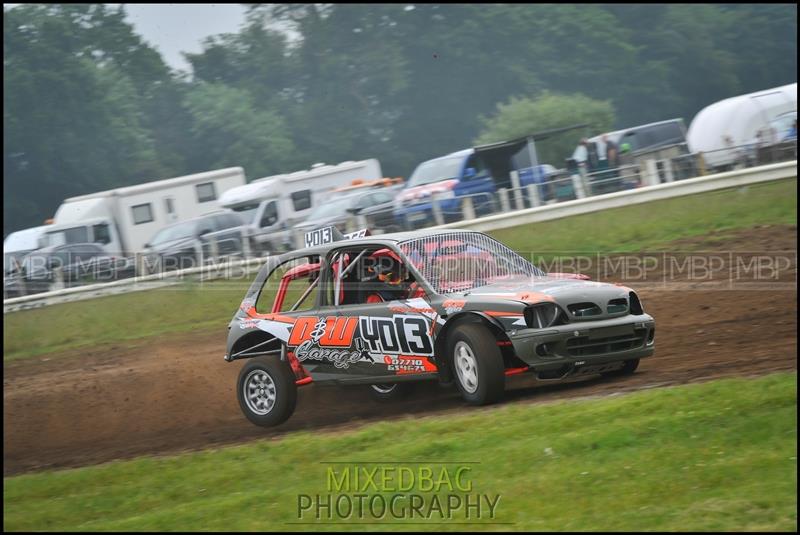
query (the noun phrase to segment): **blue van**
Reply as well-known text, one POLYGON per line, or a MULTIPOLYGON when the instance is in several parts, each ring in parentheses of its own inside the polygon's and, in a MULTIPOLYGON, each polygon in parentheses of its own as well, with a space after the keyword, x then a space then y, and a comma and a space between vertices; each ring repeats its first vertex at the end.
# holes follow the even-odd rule
POLYGON ((495 211, 495 200, 496 184, 489 171, 476 156, 474 149, 470 148, 426 161, 418 165, 407 181, 404 189, 399 193, 395 202, 394 216, 402 228, 411 229, 435 224, 432 199, 437 193, 445 223, 462 219, 461 204, 465 196, 472 196, 475 213, 481 215, 495 211))

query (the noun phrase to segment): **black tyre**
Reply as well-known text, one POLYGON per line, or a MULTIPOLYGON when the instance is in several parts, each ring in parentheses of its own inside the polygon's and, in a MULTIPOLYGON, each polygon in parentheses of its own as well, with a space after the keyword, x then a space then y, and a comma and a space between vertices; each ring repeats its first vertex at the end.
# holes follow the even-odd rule
POLYGON ((455 328, 448 338, 448 354, 452 365, 455 382, 464 399, 470 404, 479 405, 491 404, 501 399, 505 388, 505 380, 503 359, 493 334, 489 329, 480 324, 463 324, 455 328))
POLYGON ((297 388, 294 375, 288 363, 273 359, 250 359, 241 369, 237 383, 237 396, 241 410, 250 421, 258 426, 269 427, 279 425, 288 419, 294 411, 297 398, 297 388))
POLYGON ((619 369, 609 372, 604 373, 602 375, 610 377, 624 376, 633 374, 638 367, 640 359, 633 359, 624 361, 623 367, 619 369))
POLYGON ((405 383, 389 383, 369 385, 367 388, 371 396, 378 401, 397 401, 408 397, 414 389, 415 383, 403 382, 405 383))

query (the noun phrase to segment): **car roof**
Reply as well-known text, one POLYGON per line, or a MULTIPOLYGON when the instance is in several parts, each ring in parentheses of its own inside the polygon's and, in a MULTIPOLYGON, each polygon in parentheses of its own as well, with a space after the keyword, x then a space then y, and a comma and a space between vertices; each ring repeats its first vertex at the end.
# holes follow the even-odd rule
POLYGON ((309 255, 323 255, 335 248, 338 248, 344 245, 359 245, 364 244, 387 245, 396 244, 407 240, 416 239, 440 235, 464 233, 481 233, 477 231, 464 229, 423 229, 419 230, 375 235, 360 238, 340 240, 313 247, 296 249, 286 254, 292 254, 301 253, 309 255))

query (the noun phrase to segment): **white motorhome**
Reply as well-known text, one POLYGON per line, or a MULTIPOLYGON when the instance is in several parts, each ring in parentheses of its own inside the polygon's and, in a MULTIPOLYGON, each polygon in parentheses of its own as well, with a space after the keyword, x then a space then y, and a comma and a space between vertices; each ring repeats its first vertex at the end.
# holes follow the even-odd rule
POLYGON ((332 189, 349 185, 358 180, 369 181, 383 178, 379 162, 375 158, 361 161, 348 161, 335 165, 314 164, 311 169, 292 173, 261 178, 246 185, 231 189, 220 196, 220 204, 237 212, 249 222, 244 229, 250 238, 251 247, 260 252, 280 250, 290 246, 292 242, 290 229, 297 223, 308 217, 316 207, 325 202, 325 194, 332 189))
POLYGON ((110 190, 66 199, 56 211, 53 224, 46 228, 43 246, 90 242, 100 244, 111 254, 132 255, 142 250, 147 242, 157 231, 170 224, 204 214, 219 208, 218 197, 230 189, 247 183, 242 167, 232 167, 110 190))
POLYGON ((708 167, 713 168, 729 164, 747 150, 746 147, 757 145, 759 136, 762 144, 774 144, 783 140, 797 117, 797 82, 783 86, 721 100, 702 109, 694 118, 688 130, 687 139, 691 152, 701 152, 708 167))

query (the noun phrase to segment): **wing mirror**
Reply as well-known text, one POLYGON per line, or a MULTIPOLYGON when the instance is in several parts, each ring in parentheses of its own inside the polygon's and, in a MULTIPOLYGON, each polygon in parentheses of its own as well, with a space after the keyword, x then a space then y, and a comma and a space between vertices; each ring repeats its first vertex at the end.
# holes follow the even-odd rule
POLYGON ((473 179, 477 176, 477 172, 475 168, 473 167, 467 167, 464 172, 464 178, 467 180, 473 179))

